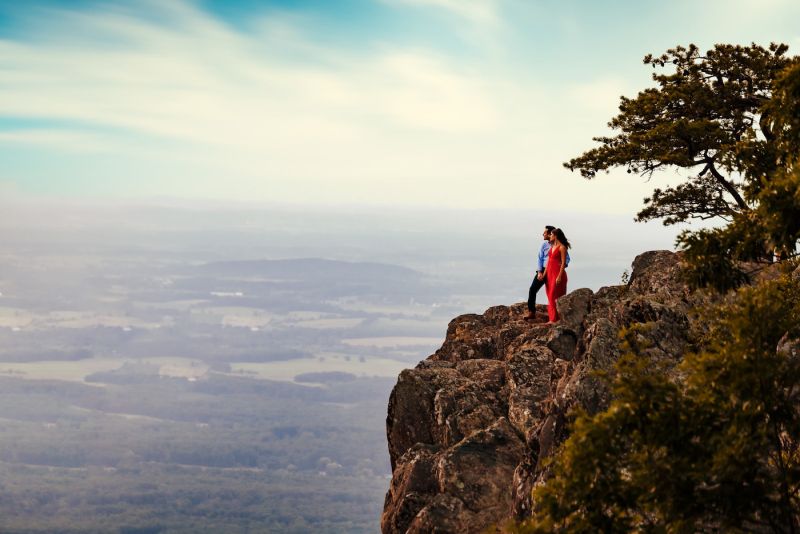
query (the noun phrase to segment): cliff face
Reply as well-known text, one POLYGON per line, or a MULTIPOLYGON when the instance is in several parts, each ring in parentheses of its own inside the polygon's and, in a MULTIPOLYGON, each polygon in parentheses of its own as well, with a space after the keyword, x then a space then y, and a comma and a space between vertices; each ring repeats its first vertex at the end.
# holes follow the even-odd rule
POLYGON ((678 359, 686 350, 692 296, 678 278, 679 255, 666 251, 654 251, 636 257, 628 286, 605 287, 596 292, 580 288, 562 297, 557 303, 562 319, 557 325, 533 324, 522 320, 525 304, 491 307, 482 315, 463 315, 451 321, 443 346, 414 369, 402 371, 388 403, 387 434, 393 473, 381 523, 383 533, 478 532, 513 517, 523 517, 529 514, 531 489, 545 477, 543 461, 566 436, 566 413, 577 404, 592 413, 606 407, 610 395, 593 371, 610 369, 619 356, 618 330, 641 322, 641 335, 649 341, 651 357, 678 359))

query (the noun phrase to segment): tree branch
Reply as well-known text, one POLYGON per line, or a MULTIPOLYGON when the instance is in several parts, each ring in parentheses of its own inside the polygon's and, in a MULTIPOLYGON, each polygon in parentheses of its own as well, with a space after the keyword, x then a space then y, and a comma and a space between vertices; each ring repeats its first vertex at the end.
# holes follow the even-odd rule
POLYGON ((744 200, 733 185, 723 176, 719 172, 715 167, 712 160, 708 160, 705 170, 710 171, 713 177, 718 181, 733 198, 738 206, 743 211, 747 211, 749 208, 744 200))

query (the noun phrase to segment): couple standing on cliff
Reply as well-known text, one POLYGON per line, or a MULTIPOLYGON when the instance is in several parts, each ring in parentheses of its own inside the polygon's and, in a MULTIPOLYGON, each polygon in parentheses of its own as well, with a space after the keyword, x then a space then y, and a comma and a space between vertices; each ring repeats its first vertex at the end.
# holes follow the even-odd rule
POLYGON ((537 272, 530 287, 527 304, 528 310, 523 317, 527 320, 536 321, 535 302, 536 294, 542 286, 546 286, 546 292, 548 299, 548 324, 555 323, 559 318, 556 306, 556 300, 565 294, 568 280, 566 269, 570 261, 568 250, 571 246, 562 229, 547 225, 544 230, 542 236, 544 240, 539 250, 537 272))

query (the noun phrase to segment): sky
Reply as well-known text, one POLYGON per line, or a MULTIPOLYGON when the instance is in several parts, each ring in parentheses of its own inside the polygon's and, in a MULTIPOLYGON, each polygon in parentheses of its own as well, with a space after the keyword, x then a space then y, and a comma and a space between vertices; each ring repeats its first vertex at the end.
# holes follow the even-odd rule
POLYGON ((462 0, 173 0, 108 1, 0 0, 0 196, 7 198, 149 199, 153 198, 321 206, 432 207, 593 212, 633 216, 657 182, 680 179, 668 172, 649 181, 617 171, 589 182, 563 168, 562 163, 593 146, 592 137, 605 134, 621 95, 632 96, 649 85, 652 69, 641 62, 644 55, 695 42, 704 50, 716 43, 786 42, 792 54, 800 52, 800 3, 794 0, 614 1, 462 0))

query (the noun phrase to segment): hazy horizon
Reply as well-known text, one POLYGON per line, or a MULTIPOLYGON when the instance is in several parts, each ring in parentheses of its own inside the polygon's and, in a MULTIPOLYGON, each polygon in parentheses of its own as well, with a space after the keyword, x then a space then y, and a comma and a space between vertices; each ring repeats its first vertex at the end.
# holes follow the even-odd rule
POLYGON ((532 210, 389 208, 358 206, 318 209, 313 212, 291 205, 228 202, 213 207, 165 200, 108 203, 83 199, 69 199, 65 204, 59 198, 43 204, 30 197, 22 202, 9 203, 5 198, 0 204, 7 217, 0 219, 0 240, 10 243, 23 239, 29 243, 40 230, 39 239, 50 240, 50 246, 65 245, 71 240, 82 240, 81 247, 111 245, 122 234, 129 240, 127 246, 157 246, 164 237, 186 240, 186 247, 204 241, 204 232, 218 238, 226 232, 236 238, 206 247, 208 260, 293 259, 308 257, 365 262, 380 262, 424 269, 420 262, 436 265, 458 260, 484 263, 488 273, 499 275, 503 273, 522 281, 534 267, 536 251, 541 242, 541 228, 548 223, 560 226, 572 241, 574 284, 596 290, 601 286, 616 284, 635 256, 648 250, 661 249, 674 250, 675 235, 686 225, 664 226, 657 222, 636 223, 632 217, 566 212, 536 212, 532 210), (612 265, 616 276, 607 274, 612 265))

